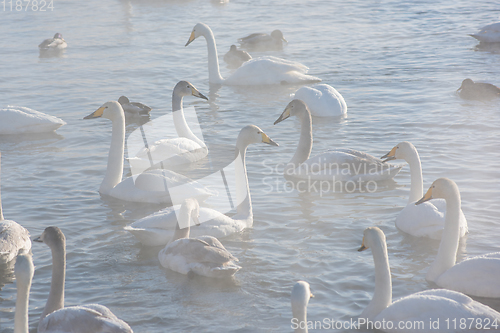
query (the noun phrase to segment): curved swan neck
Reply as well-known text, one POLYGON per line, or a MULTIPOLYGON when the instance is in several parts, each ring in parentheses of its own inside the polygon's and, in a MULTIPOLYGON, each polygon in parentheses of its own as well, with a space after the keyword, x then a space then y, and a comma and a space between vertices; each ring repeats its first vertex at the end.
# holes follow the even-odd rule
POLYGON ((409 164, 411 177, 410 194, 408 203, 411 203, 416 201, 423 197, 423 181, 421 163, 418 153, 414 146, 411 154, 404 159, 409 164))
POLYGON ((17 281, 17 294, 15 315, 14 322, 14 333, 29 333, 28 316, 29 295, 31 284, 31 277, 28 284, 21 283, 19 278, 17 281))
POLYGON ((456 187, 450 194, 449 192, 446 199, 446 209, 444 227, 441 240, 436 258, 429 269, 426 278, 429 281, 435 281, 443 273, 456 264, 456 256, 459 244, 460 233, 459 222, 461 207, 460 193, 456 187))
POLYGON ((313 143, 312 128, 312 121, 311 116, 309 111, 307 111, 297 115, 301 123, 301 130, 299 142, 296 151, 294 155, 288 164, 287 168, 293 167, 294 169, 309 158, 312 148, 313 143))
POLYGON ((183 96, 178 95, 174 92, 172 96, 172 104, 173 120, 176 131, 179 137, 184 137, 189 139, 195 142, 202 147, 206 147, 205 143, 197 137, 193 133, 188 125, 184 116, 183 107, 183 96))
POLYGON ((237 208, 237 214, 247 217, 252 217, 253 215, 251 200, 246 167, 246 162, 245 158, 246 154, 246 150, 248 146, 248 143, 243 141, 239 136, 236 145, 235 173, 236 178, 235 182, 236 186, 236 202, 238 203, 237 208))
POLYGON ((111 143, 108 158, 107 168, 105 176, 100 186, 99 192, 102 194, 108 194, 122 180, 124 153, 125 131, 125 119, 122 109, 121 116, 112 120, 112 132, 111 143))
POLYGON ((177 216, 178 222, 176 225, 176 228, 173 236, 171 242, 173 242, 178 239, 189 238, 190 234, 190 228, 191 210, 186 206, 188 205, 182 205, 177 216))
POLYGON ((370 303, 360 316, 362 318, 372 319, 380 313, 392 303, 392 283, 387 251, 387 247, 385 241, 380 240, 378 243, 371 246, 374 261, 375 271, 375 290, 374 295, 370 303))
POLYGON ((66 264, 65 249, 65 243, 61 244, 57 244, 51 248, 52 256, 52 277, 50 291, 48 299, 45 307, 40 319, 40 321, 44 318, 49 314, 55 311, 64 307, 64 295, 65 273, 66 264))
POLYGON ((212 31, 208 26, 204 25, 201 33, 205 38, 207 43, 208 55, 209 82, 212 83, 219 84, 223 83, 224 80, 220 74, 218 58, 216 47, 215 39, 212 31))

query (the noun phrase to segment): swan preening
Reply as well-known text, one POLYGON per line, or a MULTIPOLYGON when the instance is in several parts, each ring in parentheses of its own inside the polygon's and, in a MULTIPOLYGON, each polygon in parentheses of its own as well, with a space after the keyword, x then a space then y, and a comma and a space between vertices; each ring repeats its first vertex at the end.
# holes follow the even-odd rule
MULTIPOLYGON (((192 96, 207 100, 209 99, 202 94, 188 81, 179 81, 174 88, 172 94, 172 111, 173 121, 177 134, 176 138, 161 139, 151 144, 146 149, 142 136, 137 140, 142 148, 136 153, 134 157, 129 157, 128 160, 134 173, 140 173, 149 168, 163 168, 168 169, 198 161, 206 157, 208 153, 208 149, 205 143, 194 134, 190 128, 184 116, 183 103, 183 97, 188 96, 192 96)), ((133 156, 131 141, 129 136, 128 144, 129 154, 133 156)), ((165 137, 167 133, 162 132, 162 136, 165 137)), ((166 129, 160 128, 159 131, 165 131, 166 129)), ((155 134, 148 132, 147 135, 155 134)), ((158 130, 154 129, 155 133, 158 130)))
POLYGON ((121 105, 126 115, 135 115, 133 116, 142 115, 148 115, 152 109, 148 106, 142 103, 136 102, 130 102, 130 100, 125 96, 121 96, 118 100, 118 101, 121 105))
POLYGON ((172 200, 170 193, 175 191, 176 199, 181 200, 184 198, 195 197, 203 199, 216 193, 205 188, 196 182, 184 176, 169 170, 151 170, 137 174, 122 180, 124 157, 125 129, 125 119, 124 112, 120 104, 115 101, 111 101, 104 104, 94 112, 83 119, 89 119, 102 117, 112 121, 112 134, 106 173, 99 189, 100 194, 111 196, 121 200, 136 202, 161 203, 170 203, 172 200))
POLYGON ((10 135, 30 133, 40 133, 53 132, 60 127, 67 123, 56 117, 25 107, 8 105, 6 108, 0 109, 0 134, 10 135))
POLYGON ((53 38, 46 39, 38 46, 40 50, 41 51, 54 50, 58 50, 63 49, 67 47, 67 44, 60 33, 56 33, 53 38))
POLYGON ((300 137, 296 152, 290 161, 285 167, 284 172, 285 177, 316 180, 365 182, 372 181, 380 181, 393 178, 400 170, 403 166, 383 163, 383 161, 371 155, 361 152, 349 149, 341 149, 329 150, 323 153, 310 158, 313 141, 312 132, 312 121, 310 112, 306 104, 302 100, 294 99, 287 106, 281 115, 274 123, 274 125, 292 116, 296 116, 301 121, 301 130, 300 137))
POLYGON ((308 333, 307 308, 310 298, 314 297, 310 290, 310 284, 304 281, 298 281, 294 286, 292 290, 291 297, 291 303, 293 318, 291 322, 295 333, 308 333))
POLYGON ((457 264, 456 264, 456 258, 459 241, 459 220, 461 207, 460 194, 458 187, 452 180, 445 178, 438 178, 431 186, 425 195, 416 204, 418 205, 426 201, 433 199, 440 198, 446 201, 446 210, 444 229, 437 255, 435 260, 427 272, 426 279, 437 284, 438 286, 475 296, 500 298, 500 286, 499 282, 500 270, 500 252, 492 253, 467 259, 457 264))
MULTIPOLYGON (((222 237, 242 231, 243 229, 252 227, 253 223, 253 216, 252 207, 245 162, 245 156, 248 145, 260 142, 276 146, 278 145, 272 140, 259 128, 253 125, 249 125, 242 128, 238 136, 236 143, 236 157, 230 167, 224 169, 226 180, 231 187, 232 197, 236 199, 236 214, 231 217, 224 215, 224 211, 221 211, 205 207, 200 207, 199 212, 199 218, 201 225, 191 230, 195 237, 203 235, 208 235, 216 237, 222 237)), ((177 216, 175 211, 176 207, 170 207, 139 220, 124 228, 133 234, 144 246, 155 246, 167 244, 171 239, 177 223, 177 216)), ((224 182, 220 178, 219 182, 224 182)))
POLYGON ((238 41, 242 47, 252 51, 278 51, 283 49, 283 42, 288 43, 284 37, 282 32, 278 28, 277 30, 272 31, 270 35, 265 33, 254 33, 244 37, 238 39, 238 41))
POLYGON ((47 227, 39 238, 34 239, 33 241, 42 242, 48 245, 52 253, 52 278, 49 296, 38 325, 38 333, 49 332, 53 333, 58 332, 86 333, 91 332, 96 333, 103 332, 130 333, 132 330, 127 323, 117 318, 107 307, 97 304, 93 304, 78 306, 64 307, 64 292, 66 261, 66 247, 65 236, 59 228, 55 227, 47 227))
MULTIPOLYGON (((23 227, 14 221, 10 220, 5 220, 3 214, 1 198, 1 193, 0 195, 0 262, 10 262, 17 256, 19 251, 28 252, 30 251, 32 244, 28 230, 23 227)), ((1 159, 1 152, 0 157, 1 159)), ((1 171, 1 164, 0 169, 1 171)))
POLYGON ((474 37, 482 43, 500 43, 500 22, 496 23, 495 23, 487 25, 482 28, 481 28, 479 32, 475 34, 470 34, 470 36, 474 37))
POLYGON ((223 79, 220 72, 215 40, 214 36, 207 24, 199 23, 194 27, 186 46, 197 38, 201 36, 205 37, 207 43, 208 55, 209 82, 215 84, 238 85, 255 85, 278 84, 288 84, 314 82, 319 82, 322 80, 313 76, 307 75, 308 68, 300 63, 274 57, 263 57, 250 60, 246 62, 229 77, 227 79, 223 79))
POLYGON ((208 277, 219 278, 228 277, 234 275, 241 267, 233 263, 239 260, 231 254, 220 242, 217 238, 207 235, 194 238, 190 238, 190 229, 191 219, 199 226, 199 202, 195 199, 186 199, 182 204, 177 219, 178 219, 172 239, 168 245, 158 253, 158 258, 162 266, 183 274, 195 274, 208 277))
POLYGON ((294 95, 294 99, 302 100, 307 106, 310 111, 312 116, 321 117, 345 117, 347 113, 347 106, 345 101, 341 94, 336 89, 329 85, 325 84, 317 84, 311 87, 305 86, 297 90, 294 95))
MULTIPOLYGON (((400 143, 392 148, 391 151, 382 157, 386 161, 398 159, 403 159, 409 164, 411 178, 409 199, 407 205, 398 215, 396 219, 396 225, 400 230, 417 237, 427 237, 435 239, 441 239, 445 222, 446 206, 446 201, 443 199, 438 199, 418 205, 414 205, 416 201, 423 197, 423 181, 421 163, 420 158, 416 149, 412 143, 404 141, 400 143)), ((460 237, 462 237, 468 232, 467 222, 463 213, 460 209, 459 221, 460 231, 460 237)))
POLYGON ((500 88, 494 85, 489 83, 485 83, 475 82, 468 78, 464 79, 461 85, 457 90, 461 98, 472 100, 489 100, 500 96, 500 88))
POLYGON ((225 62, 229 65, 230 68, 236 68, 240 67, 243 63, 252 59, 252 58, 248 52, 242 50, 238 50, 236 46, 237 45, 231 45, 229 51, 225 54, 223 58, 225 62))
POLYGON ((458 322, 462 318, 471 318, 485 323, 487 318, 490 322, 500 321, 500 313, 480 303, 461 293, 449 290, 437 289, 423 291, 403 297, 392 303, 392 284, 385 235, 378 227, 370 227, 365 230, 362 245, 358 252, 371 247, 375 266, 375 291, 372 299, 369 304, 361 314, 359 322, 385 323, 386 331, 403 333, 408 331, 419 332, 449 332, 458 332, 450 326, 448 331, 446 320, 451 321, 455 318, 458 322), (407 327, 399 328, 399 322, 421 322, 420 331, 413 326, 411 331, 407 327), (439 320, 436 328, 436 320, 439 320))

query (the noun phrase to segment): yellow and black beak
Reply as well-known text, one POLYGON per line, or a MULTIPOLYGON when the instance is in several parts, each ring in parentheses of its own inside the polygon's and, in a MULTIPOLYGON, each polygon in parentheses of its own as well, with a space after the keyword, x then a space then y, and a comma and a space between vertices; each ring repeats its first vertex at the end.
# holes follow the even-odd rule
POLYGON ((186 46, 188 46, 191 42, 195 40, 196 36, 195 38, 195 34, 194 30, 193 30, 188 41, 185 45, 186 46))
POLYGON ((202 94, 195 88, 192 85, 191 87, 192 95, 196 97, 201 98, 207 100, 208 100, 208 98, 202 94))
POLYGON ((83 118, 84 119, 91 119, 95 118, 102 117, 104 111, 106 107, 104 107, 102 106, 95 111, 89 115, 83 118))
POLYGON ((262 142, 268 144, 275 146, 280 146, 275 142, 267 135, 263 132, 260 132, 260 133, 262 137, 262 142))
POLYGON ((386 159, 382 161, 384 163, 391 160, 395 160, 396 159, 395 155, 397 147, 395 147, 397 146, 393 147, 391 151, 383 156, 382 155, 381 159, 386 159))
POLYGON ((364 236, 363 238, 362 244, 361 247, 356 251, 360 252, 365 250, 369 248, 365 246, 364 243, 364 236))
POLYGON ((433 199, 432 194, 432 192, 433 186, 431 186, 423 197, 414 204, 417 205, 418 205, 422 203, 430 200, 433 199))
POLYGON ((275 125, 286 119, 290 117, 290 108, 288 105, 280 116, 274 123, 274 125, 275 125))

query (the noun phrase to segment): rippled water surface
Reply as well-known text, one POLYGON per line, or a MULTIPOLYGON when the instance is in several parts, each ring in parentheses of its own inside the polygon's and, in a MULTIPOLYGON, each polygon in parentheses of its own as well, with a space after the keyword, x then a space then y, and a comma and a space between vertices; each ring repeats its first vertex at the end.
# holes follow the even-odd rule
MULTIPOLYGON (((298 86, 285 86, 266 88, 209 86, 206 45, 202 37, 187 47, 183 47, 197 21, 210 25, 217 40, 220 58, 238 38, 252 32, 281 29, 290 44, 274 55, 306 64, 314 75, 336 88, 346 99, 349 117, 340 121, 314 119, 314 154, 335 147, 359 149, 380 157, 401 141, 411 141, 418 149, 422 162, 425 189, 438 177, 446 176, 456 181, 461 191, 463 210, 469 222, 469 234, 463 242, 460 258, 499 250, 498 246, 500 180, 499 155, 500 101, 478 102, 463 101, 454 93, 464 78, 500 84, 500 53, 476 48, 475 40, 466 35, 485 25, 499 20, 498 2, 444 1, 405 2, 399 1, 231 1, 225 4, 206 0, 178 1, 54 1, 54 12, 0 11, 0 106, 21 105, 60 117, 68 123, 54 134, 31 137, 0 136, 2 159, 2 197, 5 217, 24 225, 34 237, 50 225, 61 227, 67 238, 66 306, 95 302, 106 305, 137 332, 290 332, 290 291, 296 280, 308 280, 316 297, 309 304, 308 319, 348 320, 362 313, 374 292, 374 266, 370 251, 358 252, 364 228, 375 225, 386 232, 395 299, 430 287, 424 276, 438 249, 438 242, 410 237, 395 229, 394 220, 408 199, 410 174, 406 166, 392 182, 378 187, 376 193, 300 191, 289 189, 274 165, 288 161, 295 151, 300 124, 295 118, 273 126, 298 86), (105 172, 111 132, 109 120, 81 120, 105 102, 124 95, 153 107, 152 119, 171 112, 171 88, 181 79, 191 81, 210 101, 186 97, 185 106, 195 106, 206 142, 213 145, 233 145, 239 130, 250 122, 259 126, 281 146, 252 145, 248 150, 247 163, 254 213, 254 228, 222 240, 224 244, 240 261, 242 268, 231 281, 191 278, 161 268, 157 259, 158 248, 145 248, 123 227, 163 207, 154 205, 128 204, 100 196, 97 191, 105 172), (39 58, 37 44, 60 31, 70 45, 61 57, 39 58)), ((50 288, 51 256, 47 245, 32 244, 36 268, 30 300, 30 326, 34 333, 50 288)), ((7 271, 0 276, 0 332, 13 332, 15 284, 7 271)), ((499 301, 482 300, 500 311, 499 301)), ((138 122, 127 125, 128 134, 138 127, 138 122)), ((222 76, 230 74, 222 61, 222 76)))

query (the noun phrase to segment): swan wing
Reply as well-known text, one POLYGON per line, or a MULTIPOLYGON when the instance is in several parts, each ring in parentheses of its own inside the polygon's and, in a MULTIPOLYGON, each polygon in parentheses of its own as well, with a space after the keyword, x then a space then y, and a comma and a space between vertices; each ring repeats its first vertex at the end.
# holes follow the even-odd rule
POLYGON ((27 252, 31 249, 31 245, 32 245, 29 232, 23 227, 14 221, 10 220, 4 220, 0 222, 0 261, 5 262, 9 262, 15 258, 20 250, 23 250, 27 252))
POLYGON ((272 39, 273 38, 269 35, 265 33, 253 33, 249 35, 238 39, 239 42, 246 42, 253 39, 258 38, 258 39, 267 37, 272 39))
POLYGON ((340 116, 347 114, 347 106, 345 101, 341 94, 335 89, 329 85, 325 84, 318 84, 311 87, 302 87, 295 92, 294 98, 299 99, 305 102, 313 116, 325 117, 340 116))
POLYGON ((51 132, 54 131, 66 123, 62 120, 58 118, 26 107, 12 106, 6 106, 8 107, 0 110, 0 134, 12 134, 35 133, 51 132))

